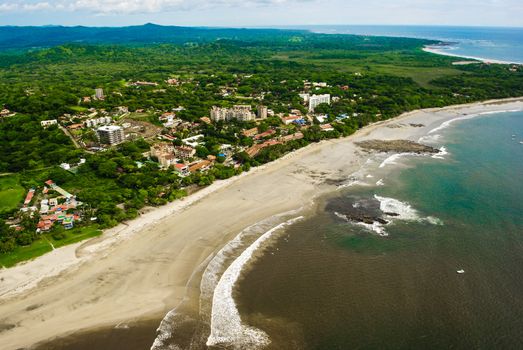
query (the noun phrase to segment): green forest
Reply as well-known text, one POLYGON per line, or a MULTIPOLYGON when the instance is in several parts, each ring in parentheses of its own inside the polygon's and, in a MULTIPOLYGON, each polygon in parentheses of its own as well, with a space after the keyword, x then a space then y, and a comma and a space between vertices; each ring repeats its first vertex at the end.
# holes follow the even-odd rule
MULTIPOLYGON (((43 235, 35 233, 37 218, 21 217, 21 230, 10 229, 5 223, 17 216, 25 193, 29 188, 41 189, 45 180, 52 179, 84 203, 82 210, 86 217, 97 217, 96 228, 106 228, 136 217, 142 207, 161 205, 179 198, 218 179, 228 178, 321 139, 343 137, 370 123, 391 118, 411 110, 523 95, 523 69, 506 65, 476 63, 464 65, 452 65, 458 59, 423 52, 423 46, 435 42, 415 39, 312 34, 296 31, 247 31, 240 34, 236 31, 210 35, 206 40, 197 40, 194 33, 172 41, 168 35, 160 42, 150 43, 128 40, 119 45, 111 42, 61 43, 57 46, 34 48, 15 47, 0 51, 0 107, 17 114, 0 118, 0 198, 10 198, 0 203, 0 254, 7 256, 23 247, 38 244, 46 237, 55 241, 71 239, 75 233, 54 230, 43 235), (276 126, 288 134, 297 131, 296 126, 282 126, 279 118, 268 118, 259 125, 241 122, 202 124, 198 132, 204 135, 204 145, 197 147, 198 157, 216 156, 218 161, 208 172, 183 177, 169 169, 160 169, 156 163, 143 157, 150 147, 150 140, 137 139, 99 153, 92 153, 76 147, 59 126, 41 128, 40 121, 71 115, 90 109, 112 111, 123 105, 131 112, 142 111, 153 117, 183 105, 176 116, 188 122, 198 122, 201 117, 208 117, 211 106, 231 106, 237 104, 264 105, 275 112, 285 114, 294 109, 307 112, 299 96, 305 82, 326 82, 327 86, 318 88, 314 93, 327 93, 339 98, 330 105, 321 105, 315 112, 327 114, 332 122, 338 114, 352 117, 333 125, 335 131, 321 132, 317 124, 305 130, 303 139, 265 148, 252 159, 244 151, 233 155, 240 167, 226 166, 220 156, 221 144, 251 146, 252 140, 241 135, 242 130, 257 127, 260 132, 276 126), (87 160, 74 174, 57 166, 65 162, 77 162, 80 157, 87 160), (106 99, 83 101, 84 97, 93 95, 95 88, 103 88, 106 99), (135 81, 155 82, 155 86, 132 86, 135 81), (176 79, 179 83, 170 85, 166 79, 176 79)), ((87 219, 78 226, 78 232, 94 226, 87 219)), ((189 136, 180 132, 176 138, 189 136)), ((205 37, 205 33, 197 33, 198 38, 205 37)))

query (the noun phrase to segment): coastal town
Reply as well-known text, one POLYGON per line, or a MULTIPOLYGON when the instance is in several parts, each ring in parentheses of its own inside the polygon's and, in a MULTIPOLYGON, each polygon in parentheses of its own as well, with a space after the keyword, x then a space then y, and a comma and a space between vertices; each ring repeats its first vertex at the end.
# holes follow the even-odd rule
MULTIPOLYGON (((335 137, 348 132, 348 123, 351 117, 357 117, 357 112, 352 116, 346 114, 332 115, 317 111, 323 106, 330 106, 332 102, 338 102, 341 98, 324 92, 332 87, 324 82, 303 81, 303 87, 298 93, 301 103, 301 108, 289 108, 288 112, 277 112, 261 104, 234 104, 227 106, 212 106, 207 114, 194 121, 183 117, 185 106, 177 106, 168 111, 153 109, 136 109, 132 111, 126 106, 119 106, 109 109, 89 106, 106 99, 104 88, 95 88, 92 96, 84 96, 79 99, 77 113, 66 113, 55 119, 41 120, 40 127, 46 130, 56 128, 71 140, 72 144, 87 157, 97 154, 103 154, 125 143, 140 140, 148 147, 134 163, 139 168, 147 164, 155 164, 159 170, 170 172, 177 178, 182 190, 186 186, 183 178, 196 175, 207 180, 206 174, 217 167, 234 170, 225 177, 248 169, 260 153, 275 146, 292 144, 291 150, 306 144, 297 142, 311 136, 318 139, 335 137)), ((96 209, 90 208, 50 179, 29 189, 18 213, 10 217, 6 222, 13 230, 25 230, 23 217, 28 216, 35 222, 36 233, 71 229, 77 224, 86 225, 97 224, 96 209)), ((151 89, 163 84, 170 88, 176 88, 184 84, 182 80, 170 78, 161 83, 144 81, 128 82, 127 87, 151 89)), ((84 167, 88 166, 85 158, 80 158, 76 161, 61 160, 59 167, 73 176, 84 167)), ((235 92, 234 88, 225 86, 219 91, 225 99, 235 92)), ((2 115, 6 118, 15 114, 4 108, 2 115)), ((339 86, 336 90, 349 91, 349 86, 339 86)), ((208 184, 215 176, 208 180, 200 181, 200 185, 208 184)))

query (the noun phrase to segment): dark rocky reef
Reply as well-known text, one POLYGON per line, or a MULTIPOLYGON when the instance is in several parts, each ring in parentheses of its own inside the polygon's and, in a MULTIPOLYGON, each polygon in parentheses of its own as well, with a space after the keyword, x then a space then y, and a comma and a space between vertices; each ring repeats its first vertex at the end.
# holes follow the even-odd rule
POLYGON ((356 142, 356 144, 363 149, 369 151, 386 152, 409 153, 425 154, 426 153, 439 153, 440 151, 436 148, 418 143, 413 141, 407 140, 365 140, 367 141, 356 142))

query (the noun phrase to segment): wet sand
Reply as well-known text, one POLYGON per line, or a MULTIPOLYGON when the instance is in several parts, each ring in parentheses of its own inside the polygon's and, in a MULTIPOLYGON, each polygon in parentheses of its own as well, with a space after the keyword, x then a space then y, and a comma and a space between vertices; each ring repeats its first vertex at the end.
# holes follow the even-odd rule
MULTIPOLYGON (((415 140, 446 121, 469 114, 516 109, 523 106, 522 98, 498 103, 475 104, 411 112, 392 120, 371 125, 344 139, 330 140, 309 146, 272 163, 225 183, 218 183, 186 200, 187 206, 182 201, 165 206, 106 233, 101 237, 89 242, 58 249, 49 255, 10 269, 0 270, 0 341, 3 349, 15 349, 89 330, 123 328, 136 324, 143 320, 160 319, 169 311, 191 296, 198 295, 202 271, 216 252, 247 226, 280 213, 299 208, 316 196, 335 189, 336 180, 348 178, 366 159, 366 154, 354 146, 354 141, 373 139, 406 139, 415 140), (413 128, 409 123, 424 124, 413 128), (399 123, 400 127, 389 127, 399 123)), ((120 340, 125 343, 135 343, 130 340, 120 340)))

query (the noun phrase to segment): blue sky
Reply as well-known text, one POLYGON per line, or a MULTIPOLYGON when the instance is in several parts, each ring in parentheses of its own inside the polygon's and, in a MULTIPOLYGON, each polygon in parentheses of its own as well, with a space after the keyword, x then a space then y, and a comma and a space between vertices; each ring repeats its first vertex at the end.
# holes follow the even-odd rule
POLYGON ((0 0, 0 25, 43 25, 54 24, 69 25, 114 26, 140 24, 148 22, 167 25, 248 26, 273 26, 313 24, 407 24, 497 26, 510 26, 523 27, 523 0, 364 0, 217 0, 213 1, 201 0, 0 0))

